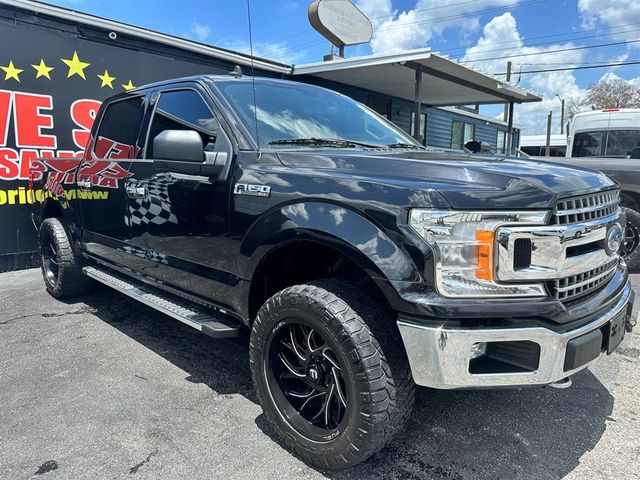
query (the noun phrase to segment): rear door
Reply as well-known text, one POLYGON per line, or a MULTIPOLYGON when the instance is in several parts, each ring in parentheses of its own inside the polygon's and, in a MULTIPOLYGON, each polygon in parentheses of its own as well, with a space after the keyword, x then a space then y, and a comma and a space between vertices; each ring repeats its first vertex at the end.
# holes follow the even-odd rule
POLYGON ((157 92, 153 100, 154 110, 149 123, 144 158, 131 163, 133 176, 129 181, 128 222, 131 226, 131 246, 145 252, 145 262, 137 270, 164 283, 219 304, 228 288, 238 280, 228 272, 227 264, 231 256, 225 253, 228 244, 229 166, 232 160, 233 150, 230 138, 221 126, 207 93, 198 84, 180 84, 157 92), (154 139, 167 130, 196 131, 202 139, 203 163, 158 158, 154 151, 154 139), (223 161, 228 168, 211 170, 211 165, 223 161))
POLYGON ((140 152, 139 137, 146 104, 144 95, 132 95, 132 96, 111 101, 104 108, 97 127, 87 147, 86 153, 76 176, 77 187, 76 191, 81 219, 82 233, 87 252, 91 255, 117 263, 124 263, 118 260, 130 236, 130 229, 125 216, 127 207, 126 182, 131 175, 130 168, 131 162, 140 152))

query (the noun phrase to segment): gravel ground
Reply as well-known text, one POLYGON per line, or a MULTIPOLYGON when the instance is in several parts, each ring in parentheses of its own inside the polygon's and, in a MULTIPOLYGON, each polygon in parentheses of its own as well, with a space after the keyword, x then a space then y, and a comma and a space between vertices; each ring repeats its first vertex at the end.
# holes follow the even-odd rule
MULTIPOLYGON (((542 388, 515 390, 443 392, 420 388, 415 411, 405 431, 390 445, 368 461, 345 472, 322 472, 307 466, 280 446, 258 405, 250 381, 247 336, 232 340, 214 340, 105 288, 71 302, 58 302, 46 294, 38 270, 0 274, 0 478, 4 479, 209 478, 320 478, 347 479, 384 478, 415 479, 612 478, 625 479, 640 478, 640 392, 637 373, 640 366, 640 340, 637 332, 628 336, 616 353, 575 376, 573 386, 565 391, 542 388)), ((638 292, 640 274, 632 278, 638 292)))

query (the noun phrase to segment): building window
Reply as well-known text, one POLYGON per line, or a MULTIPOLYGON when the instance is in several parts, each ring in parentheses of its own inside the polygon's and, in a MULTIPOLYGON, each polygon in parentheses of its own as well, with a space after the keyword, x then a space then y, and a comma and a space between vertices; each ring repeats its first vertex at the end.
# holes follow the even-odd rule
POLYGON ((506 150, 506 139, 507 137, 506 132, 499 130, 497 132, 496 153, 501 154, 505 154, 506 150))
POLYGON ((466 123, 461 121, 453 121, 452 134, 451 148, 456 149, 463 149, 463 146, 469 141, 473 140, 475 136, 475 125, 470 123, 466 123))

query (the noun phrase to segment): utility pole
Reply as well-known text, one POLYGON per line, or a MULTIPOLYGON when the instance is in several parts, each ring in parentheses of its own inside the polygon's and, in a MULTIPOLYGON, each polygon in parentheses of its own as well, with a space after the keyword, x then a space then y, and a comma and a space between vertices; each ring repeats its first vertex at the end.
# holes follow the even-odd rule
POLYGON ((553 113, 551 109, 548 114, 547 123, 546 145, 545 156, 548 157, 550 156, 551 131, 552 127, 552 115, 553 113))
MULTIPOLYGON (((506 83, 510 83, 511 80, 512 62, 510 61, 507 62, 506 75, 506 83)), ((509 109, 509 105, 510 104, 506 103, 504 108, 503 119, 504 122, 508 122, 509 109)))
POLYGON ((561 134, 564 134, 564 126, 565 106, 565 99, 560 97, 558 94, 555 96, 561 100, 561 121, 560 119, 561 134))

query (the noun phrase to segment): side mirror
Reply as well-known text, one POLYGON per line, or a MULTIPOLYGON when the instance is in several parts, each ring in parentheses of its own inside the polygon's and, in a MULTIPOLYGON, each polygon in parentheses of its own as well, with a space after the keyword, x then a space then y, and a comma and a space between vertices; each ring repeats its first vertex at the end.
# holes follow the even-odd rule
POLYGON ((193 130, 164 130, 153 139, 153 158, 163 160, 201 163, 205 160, 204 147, 200 134, 193 130))

